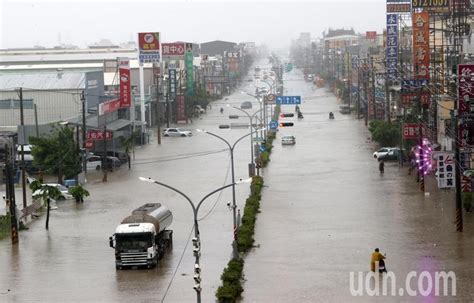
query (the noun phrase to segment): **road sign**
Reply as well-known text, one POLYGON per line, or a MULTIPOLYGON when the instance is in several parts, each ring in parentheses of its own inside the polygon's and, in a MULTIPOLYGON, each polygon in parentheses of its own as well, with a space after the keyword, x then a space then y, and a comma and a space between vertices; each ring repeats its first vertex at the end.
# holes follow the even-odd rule
POLYGON ((278 127, 278 121, 274 120, 271 120, 269 124, 270 129, 277 129, 278 127))
POLYGON ((265 145, 260 144, 259 147, 260 152, 265 152, 266 150, 266 149, 265 145))
POLYGON ((266 97, 265 102, 268 104, 274 104, 277 96, 274 94, 268 94, 266 97))
POLYGON ((276 99, 276 104, 286 105, 288 104, 292 105, 297 104, 301 104, 301 96, 277 96, 276 99))

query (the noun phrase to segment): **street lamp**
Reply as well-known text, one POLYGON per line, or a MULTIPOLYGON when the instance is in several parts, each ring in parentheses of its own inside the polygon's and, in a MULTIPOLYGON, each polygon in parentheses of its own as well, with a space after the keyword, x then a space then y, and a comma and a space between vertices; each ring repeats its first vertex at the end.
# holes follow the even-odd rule
POLYGON ((219 139, 228 145, 230 152, 231 158, 232 192, 232 200, 233 222, 233 231, 234 235, 233 252, 233 258, 236 259, 238 255, 237 254, 237 224, 236 207, 235 184, 234 157, 234 149, 237 143, 246 137, 253 134, 254 132, 258 132, 261 128, 246 134, 238 139, 231 145, 227 140, 222 137, 211 132, 205 130, 197 129, 198 132, 202 132, 210 135, 215 137, 219 139))
MULTIPOLYGON (((251 160, 249 166, 249 177, 253 176, 255 171, 254 151, 253 136, 250 136, 250 140, 251 160)), ((243 112, 248 116, 251 130, 253 129, 252 122, 252 121, 255 116, 256 119, 256 115, 262 111, 262 109, 259 110, 255 112, 251 115, 245 110, 238 107, 227 104, 228 107, 230 107, 234 108, 243 112)))
POLYGON ((198 223, 198 214, 200 207, 205 200, 212 195, 222 190, 231 186, 235 188, 235 184, 247 183, 251 181, 251 179, 241 179, 235 183, 233 179, 232 184, 227 184, 212 191, 206 195, 201 199, 196 206, 189 197, 185 194, 179 190, 171 186, 161 182, 155 180, 150 178, 140 177, 139 176, 139 180, 146 182, 153 183, 165 187, 174 191, 184 197, 189 203, 193 211, 194 229, 194 237, 192 240, 194 248, 193 250, 193 254, 195 258, 194 275, 193 277, 196 283, 194 287, 197 295, 197 303, 201 303, 201 279, 200 275, 201 271, 200 264, 200 235, 198 223))
MULTIPOLYGON (((262 113, 264 113, 264 109, 265 103, 264 105, 264 100, 257 96, 251 94, 244 91, 241 91, 242 94, 247 94, 247 95, 252 97, 256 99, 259 103, 260 118, 261 122, 263 119, 264 123, 265 124, 266 124, 266 120, 262 113), (263 104, 263 108, 262 106, 263 104)), ((264 134, 263 130, 267 128, 263 128, 261 133, 260 136, 261 137, 266 139, 266 133, 264 134)))

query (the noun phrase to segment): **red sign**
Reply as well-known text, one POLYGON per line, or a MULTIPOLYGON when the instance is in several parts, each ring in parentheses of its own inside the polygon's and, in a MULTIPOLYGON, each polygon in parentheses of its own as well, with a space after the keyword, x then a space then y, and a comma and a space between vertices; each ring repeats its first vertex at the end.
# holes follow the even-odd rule
POLYGON ((366 39, 375 40, 377 35, 377 32, 375 31, 367 31, 366 34, 366 39))
MULTIPOLYGON (((104 135, 104 131, 98 130, 88 130, 88 131, 86 134, 86 140, 91 140, 91 141, 98 140, 108 140, 112 139, 113 135, 112 131, 106 131, 105 136, 104 135)), ((87 141, 86 142, 87 145, 87 141)))
POLYGON ((162 56, 163 58, 178 57, 184 57, 185 51, 185 47, 184 43, 162 43, 162 56))
POLYGON ((185 96, 182 94, 178 95, 177 95, 176 99, 177 113, 177 121, 179 122, 186 121, 186 115, 185 96))
POLYGON ((387 13, 403 13, 401 12, 407 13, 411 12, 411 3, 387 3, 386 10, 387 13))
POLYGON ((101 103, 100 105, 99 103, 99 115, 103 115, 107 113, 113 112, 119 109, 120 107, 120 97, 119 99, 115 99, 101 103))
POLYGON ((413 13, 413 53, 414 57, 413 61, 414 67, 414 79, 429 79, 429 66, 430 60, 429 37, 429 12, 422 12, 418 13, 413 13))
POLYGON ((131 92, 130 73, 130 69, 127 67, 121 67, 120 69, 119 67, 120 83, 120 99, 119 97, 120 102, 119 106, 120 108, 127 107, 131 107, 131 92))
POLYGON ((86 140, 85 143, 85 148, 88 149, 92 149, 94 146, 94 141, 90 140, 86 140))
POLYGON ((151 32, 147 33, 139 33, 139 49, 141 52, 152 51, 159 51, 160 47, 159 38, 159 33, 157 32, 151 32))
POLYGON ((401 98, 402 96, 402 104, 406 106, 410 106, 412 103, 418 99, 418 96, 421 100, 421 104, 424 105, 429 106, 430 104, 430 93, 426 92, 421 92, 423 93, 402 93, 401 98))
MULTIPOLYGON (((420 135, 419 132, 419 128, 420 124, 418 123, 405 123, 403 126, 403 139, 419 139, 420 135)), ((422 125, 422 136, 424 137, 428 137, 431 135, 430 132, 426 126, 427 125, 422 125)))

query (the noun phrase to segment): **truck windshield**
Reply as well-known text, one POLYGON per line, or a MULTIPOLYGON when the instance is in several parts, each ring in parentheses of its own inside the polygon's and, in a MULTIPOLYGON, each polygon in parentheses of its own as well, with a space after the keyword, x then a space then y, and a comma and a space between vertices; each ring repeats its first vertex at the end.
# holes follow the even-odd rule
POLYGON ((152 245, 152 238, 151 233, 135 233, 133 234, 116 234, 116 248, 120 250, 141 249, 146 249, 152 245))

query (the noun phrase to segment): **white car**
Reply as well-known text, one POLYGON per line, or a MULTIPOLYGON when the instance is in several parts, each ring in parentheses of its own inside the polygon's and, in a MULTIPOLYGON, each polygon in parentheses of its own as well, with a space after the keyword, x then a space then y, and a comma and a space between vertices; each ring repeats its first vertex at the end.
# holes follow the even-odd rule
POLYGON ((281 141, 282 145, 292 145, 296 144, 296 140, 295 136, 291 135, 284 135, 283 137, 282 135, 281 141))
POLYGON ((167 128, 163 130, 163 135, 166 137, 172 137, 170 136, 177 137, 183 137, 192 136, 192 132, 188 130, 177 128, 167 128))
POLYGON ((373 157, 376 159, 381 156, 383 156, 389 153, 393 148, 389 147, 383 147, 373 153, 373 157))
MULTIPOLYGON (((69 189, 63 185, 55 183, 49 183, 47 184, 43 184, 45 185, 55 187, 61 192, 61 194, 58 200, 73 199, 73 196, 69 193, 69 189)), ((42 190, 43 189, 37 189, 33 194, 32 193, 33 197, 41 194, 42 190)))
POLYGON ((88 157, 86 162, 87 164, 87 171, 100 170, 101 168, 102 163, 102 159, 100 156, 92 155, 88 157))

